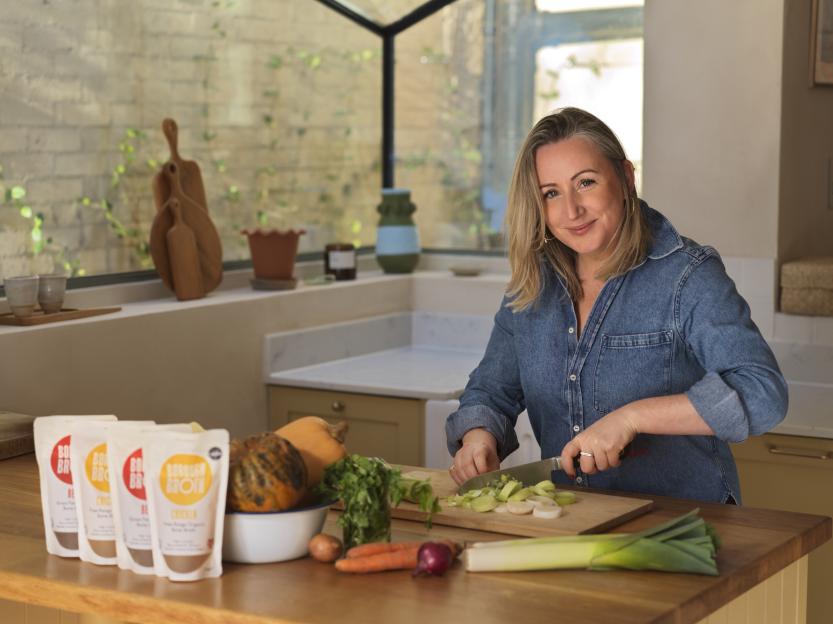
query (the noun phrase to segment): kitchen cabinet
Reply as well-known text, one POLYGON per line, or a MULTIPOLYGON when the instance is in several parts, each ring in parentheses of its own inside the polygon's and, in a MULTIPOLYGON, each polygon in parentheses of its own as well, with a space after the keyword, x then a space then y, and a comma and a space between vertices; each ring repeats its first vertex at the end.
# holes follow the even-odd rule
POLYGON ((281 386, 269 386, 269 408, 270 428, 275 429, 302 416, 312 415, 321 417, 331 422, 348 421, 350 427, 347 435, 346 446, 350 452, 368 456, 379 456, 391 463, 415 465, 424 465, 424 400, 281 386))
MULTIPOLYGON (((391 462, 435 468, 447 468, 451 462, 446 443, 445 426, 446 417, 460 406, 456 399, 443 401, 396 397, 274 385, 269 385, 269 422, 272 429, 304 415, 315 415, 332 422, 348 419, 350 426, 346 445, 350 451, 364 455, 379 456, 391 462)), ((539 460, 540 448, 534 436, 527 414, 522 412, 515 428, 520 447, 502 462, 501 467, 505 468, 539 460)))
MULTIPOLYGON (((796 512, 833 516, 833 440, 820 438, 767 434, 732 446, 740 477, 743 505, 750 507, 761 507, 796 512)), ((827 624, 833 616, 833 592, 830 587, 833 576, 833 543, 828 542, 809 555, 808 613, 807 624, 827 624)))

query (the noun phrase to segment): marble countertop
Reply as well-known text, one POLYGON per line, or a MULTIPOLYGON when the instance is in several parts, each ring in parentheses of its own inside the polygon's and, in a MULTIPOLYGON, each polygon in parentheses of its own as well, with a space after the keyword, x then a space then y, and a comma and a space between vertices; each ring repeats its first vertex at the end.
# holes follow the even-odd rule
POLYGON ((468 375, 478 364, 482 356, 482 350, 446 349, 422 345, 412 345, 274 373, 268 375, 268 382, 273 384, 400 397, 438 400, 459 398, 468 380, 468 375))
POLYGON ((492 316, 422 312, 402 312, 297 331, 273 334, 266 337, 264 347, 264 381, 268 384, 293 386, 431 400, 455 399, 460 396, 472 372, 482 357, 492 326, 492 316))
MULTIPOLYGON (((422 399, 445 400, 458 398, 483 354, 493 323, 492 315, 474 315, 414 311, 386 315, 270 335, 264 339, 264 383, 350 392, 422 399)), ((788 417, 771 432, 780 434, 833 439, 833 380, 829 371, 833 370, 833 348, 825 346, 801 345, 772 341, 771 344, 789 385, 790 399, 788 417)))

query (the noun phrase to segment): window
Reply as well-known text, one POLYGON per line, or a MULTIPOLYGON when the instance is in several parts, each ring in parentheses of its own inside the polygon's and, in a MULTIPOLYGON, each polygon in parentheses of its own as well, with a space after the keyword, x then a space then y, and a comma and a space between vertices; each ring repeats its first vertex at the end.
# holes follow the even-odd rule
POLYGON ((0 40, 4 53, 0 64, 0 161, 4 201, 0 221, 0 276, 64 269, 77 276, 152 269, 147 242, 155 211, 150 180, 170 154, 160 124, 166 116, 178 121, 180 155, 199 163, 207 194, 208 211, 220 233, 227 262, 250 257, 242 227, 305 227, 302 250, 321 251, 326 243, 338 239, 373 245, 379 187, 381 44, 377 36, 349 24, 343 17, 313 0, 271 0, 264 2, 225 0, 139 0, 124 4, 83 0, 72 3, 20 3, 8 8, 0 25, 0 40))
POLYGON ((547 112, 563 106, 577 106, 596 114, 614 130, 639 173, 642 155, 642 0, 537 0, 535 6, 524 12, 525 2, 497 3, 494 18, 494 71, 491 75, 493 100, 483 139, 490 145, 484 165, 483 207, 492 231, 501 227, 505 211, 507 190, 517 150, 532 125, 547 112))
MULTIPOLYGON (((0 277, 64 269, 74 276, 153 271, 146 241, 156 211, 150 181, 169 155, 160 124, 166 116, 178 121, 180 155, 200 163, 210 214, 220 233, 226 261, 246 261, 249 251, 240 230, 247 227, 304 227, 300 252, 320 252, 328 241, 345 240, 367 247, 374 245, 380 185, 382 50, 380 38, 314 0, 243 2, 239 0, 137 0, 127 5, 82 0, 72 4, 15 4, 0 23, 0 192, 0 277)), ((396 36, 395 84, 395 185, 411 188, 424 248, 499 249, 507 185, 518 145, 535 119, 549 109, 569 104, 588 108, 610 123, 635 161, 641 160, 641 68, 642 8, 633 0, 458 0, 396 36)), ((421 0, 354 0, 369 18, 388 23, 421 5, 421 0)))

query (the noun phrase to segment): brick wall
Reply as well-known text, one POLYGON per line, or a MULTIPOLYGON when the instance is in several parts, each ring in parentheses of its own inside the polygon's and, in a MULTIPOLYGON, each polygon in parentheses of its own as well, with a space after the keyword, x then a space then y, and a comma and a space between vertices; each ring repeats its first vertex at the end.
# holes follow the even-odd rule
MULTIPOLYGON (((257 226, 260 211, 270 226, 304 226, 310 229, 303 248, 317 250, 336 238, 374 244, 380 182, 381 40, 312 0, 68 0, 46 3, 25 0, 6 4, 0 26, 0 162, 4 188, 24 187, 27 196, 0 208, 0 276, 45 271, 69 262, 75 272, 106 273, 150 267, 143 250, 155 211, 150 188, 151 176, 169 154, 159 125, 166 115, 177 119, 181 154, 200 163, 209 201, 209 210, 223 238, 226 260, 249 256, 239 228, 257 226), (32 227, 42 214, 43 250, 33 254, 32 227), (121 164, 126 168, 113 186, 113 174, 121 164), (31 208, 30 219, 20 213, 23 206, 31 208)), ((453 220, 454 184, 471 184, 471 173, 448 178, 435 155, 453 158, 462 136, 479 139, 480 3, 462 0, 401 35, 397 41, 397 150, 399 158, 429 151, 435 156, 420 165, 398 168, 397 184, 412 186, 425 247, 437 240, 437 224, 453 220)), ((385 14, 402 15, 414 2, 384 2, 385 14)))

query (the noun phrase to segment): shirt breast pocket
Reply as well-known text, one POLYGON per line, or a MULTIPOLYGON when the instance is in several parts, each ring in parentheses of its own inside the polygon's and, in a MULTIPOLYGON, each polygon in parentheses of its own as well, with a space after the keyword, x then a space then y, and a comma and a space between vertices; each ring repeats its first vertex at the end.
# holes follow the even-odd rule
POLYGON ((673 331, 667 330, 656 332, 621 335, 611 335, 603 334, 599 351, 594 378, 594 409, 600 414, 605 414, 636 400, 669 394, 671 387, 671 371, 673 340, 673 331))

